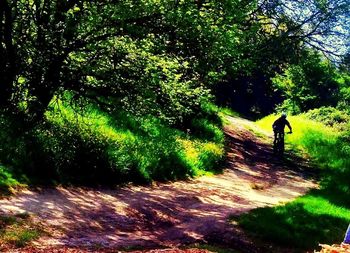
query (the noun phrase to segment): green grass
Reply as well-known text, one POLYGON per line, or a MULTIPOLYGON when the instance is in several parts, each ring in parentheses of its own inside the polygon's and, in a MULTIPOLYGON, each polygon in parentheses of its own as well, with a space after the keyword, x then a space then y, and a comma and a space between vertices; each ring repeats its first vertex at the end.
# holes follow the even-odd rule
POLYGON ((11 190, 12 189, 17 187, 21 185, 14 177, 12 174, 13 173, 11 170, 0 164, 0 193, 9 193, 11 190))
POLYGON ((241 117, 241 115, 237 112, 232 110, 231 108, 224 107, 222 108, 218 108, 219 114, 224 115, 226 115, 234 117, 241 117))
POLYGON ((221 122, 216 113, 209 105, 202 113, 193 118, 187 129, 182 130, 171 127, 154 117, 148 116, 135 116, 122 111, 111 113, 104 112, 92 104, 85 104, 83 109, 71 105, 70 101, 54 100, 46 114, 46 121, 32 130, 25 132, 17 127, 11 127, 14 123, 2 116, 1 126, 4 130, 0 134, 0 140, 7 143, 0 152, 0 162, 14 169, 15 173, 0 170, 0 178, 4 175, 3 185, 5 189, 14 180, 20 180, 13 175, 20 175, 30 183, 35 184, 59 183, 91 185, 119 184, 129 182, 148 183, 155 179, 160 181, 181 179, 215 173, 224 155, 224 136, 221 127, 221 122))
MULTIPOLYGON (((270 208, 260 208, 237 218, 238 223, 251 235, 262 240, 280 245, 294 248, 296 252, 304 252, 305 250, 316 249, 319 243, 338 243, 342 241, 345 232, 350 220, 350 158, 349 154, 350 146, 349 132, 341 132, 335 129, 307 119, 301 116, 288 117, 293 129, 293 134, 287 136, 286 140, 290 148, 298 149, 309 154, 311 158, 321 171, 320 189, 311 191, 307 194, 287 204, 270 208)), ((269 116, 257 122, 259 126, 266 130, 271 130, 272 123, 276 116, 269 116)))
POLYGON ((6 250, 12 247, 23 247, 27 245, 31 241, 36 239, 43 233, 41 229, 34 225, 30 219, 30 216, 25 214, 21 214, 14 216, 0 216, 0 250, 6 250))

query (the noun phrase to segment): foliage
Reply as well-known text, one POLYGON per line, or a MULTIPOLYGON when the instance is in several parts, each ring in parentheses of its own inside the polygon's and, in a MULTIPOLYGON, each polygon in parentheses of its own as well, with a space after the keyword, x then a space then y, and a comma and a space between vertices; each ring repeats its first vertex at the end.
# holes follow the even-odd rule
POLYGON ((2 0, 0 4, 0 106, 4 128, 0 134, 4 147, 0 154, 0 162, 15 169, 22 168, 18 176, 33 174, 61 181, 63 176, 67 181, 90 181, 111 178, 146 181, 156 178, 167 179, 193 174, 214 163, 220 155, 222 136, 215 113, 207 113, 205 107, 215 97, 223 104, 253 116, 269 113, 285 98, 302 110, 318 107, 319 98, 327 105, 347 106, 348 102, 348 78, 333 75, 336 67, 321 60, 318 53, 310 53, 310 48, 335 56, 323 42, 349 38, 344 28, 349 14, 349 0, 313 1, 243 1, 239 0, 179 1, 130 0, 124 1, 105 0, 101 1, 74 0, 70 1, 52 0, 2 0), (276 76, 278 92, 270 79, 285 70, 288 77, 276 76), (166 166, 173 163, 178 171, 168 171, 166 166), (295 93, 288 80, 297 86, 295 93), (96 168, 102 168, 99 176, 96 168), (341 96, 335 96, 340 90, 341 96))
POLYGON ((1 160, 5 163, 12 166, 29 177, 29 181, 33 183, 69 183, 94 185, 99 184, 112 184, 130 182, 144 183, 153 180, 170 180, 199 175, 212 171, 223 156, 223 134, 220 126, 209 119, 194 118, 193 129, 190 129, 191 135, 167 126, 160 120, 150 116, 137 117, 122 111, 112 114, 103 112, 100 108, 92 104, 86 104, 81 108, 71 104, 69 100, 55 100, 46 114, 46 121, 25 134, 13 135, 5 135, 9 142, 0 153, 1 160), (13 147, 16 142, 16 152, 12 152, 11 157, 6 156, 13 147))
POLYGON ((339 110, 333 107, 322 107, 308 111, 305 115, 308 118, 315 121, 320 122, 328 126, 341 127, 342 125, 345 129, 347 127, 347 123, 349 123, 350 121, 350 116, 348 112, 339 110))
POLYGON ((208 88, 212 88, 217 96, 228 97, 229 93, 222 92, 219 81, 227 82, 234 95, 233 105, 240 104, 234 100, 243 97, 248 111, 253 111, 257 114, 269 112, 280 98, 274 96, 270 79, 287 64, 300 57, 299 53, 310 47, 332 54, 329 44, 322 41, 346 41, 348 35, 344 27, 349 13, 348 0, 323 2, 311 0, 301 2, 296 0, 276 1, 272 4, 268 1, 212 0, 208 1, 164 1, 142 0, 119 1, 105 0, 101 2, 82 0, 67 1, 47 0, 26 1, 20 0, 3 0, 0 6, 1 27, 0 50, 2 57, 0 63, 2 90, 0 97, 1 107, 19 115, 30 125, 41 121, 53 97, 67 90, 75 93, 76 97, 88 98, 110 110, 119 107, 140 114, 148 113, 168 120, 170 124, 181 125, 198 112, 199 102, 207 99, 208 88), (303 15, 295 15, 302 11, 303 15))
POLYGON ((285 100, 280 107, 280 110, 285 110, 295 114, 323 106, 336 106, 339 99, 338 97, 340 86, 337 80, 339 74, 334 66, 330 63, 321 58, 319 54, 315 52, 305 52, 302 58, 300 58, 299 63, 290 65, 283 74, 278 75, 272 79, 275 86, 284 96, 285 100))
POLYGON ((342 72, 342 74, 338 76, 337 82, 339 83, 340 87, 340 98, 338 102, 337 108, 341 109, 339 110, 347 111, 349 114, 350 102, 350 73, 349 71, 347 72, 342 72))
POLYGON ((186 59, 161 53, 155 53, 156 48, 154 40, 154 35, 149 35, 148 37, 141 40, 134 41, 132 38, 124 37, 108 41, 108 46, 105 50, 114 50, 120 59, 120 62, 116 63, 111 60, 108 55, 94 58, 94 64, 101 66, 97 69, 88 67, 91 61, 91 53, 71 53, 70 58, 74 68, 78 71, 80 71, 86 85, 83 89, 87 91, 87 95, 74 87, 70 91, 77 97, 82 99, 88 97, 105 108, 111 111, 121 108, 136 116, 146 114, 155 116, 171 125, 182 124, 189 118, 200 111, 200 105, 207 102, 210 98, 209 91, 202 85, 198 81, 198 77, 194 74, 187 74, 191 72, 189 63, 186 59), (106 92, 109 98, 104 97, 106 92), (86 67, 81 69, 82 64, 86 67), (110 68, 114 65, 113 69, 110 68))
POLYGON ((15 187, 19 185, 19 182, 13 177, 12 172, 5 167, 0 164, 0 192, 3 191, 7 192, 10 188, 15 187))
MULTIPOLYGON (((290 69, 290 75, 297 76, 294 81, 302 80, 303 76, 299 68, 303 68, 300 62, 307 62, 311 51, 316 51, 316 55, 320 53, 332 61, 340 61, 340 57, 346 53, 347 47, 344 42, 349 40, 349 33, 345 25, 349 16, 349 1, 321 1, 308 0, 306 1, 288 0, 286 1, 258 1, 260 7, 248 15, 247 21, 242 23, 250 25, 241 27, 244 35, 238 38, 241 43, 236 47, 240 56, 230 59, 233 66, 241 65, 239 69, 225 68, 227 74, 223 80, 215 86, 215 93, 219 103, 224 106, 229 106, 247 116, 257 118, 264 116, 273 112, 277 104, 281 104, 286 99, 283 109, 291 109, 296 113, 324 105, 334 105, 335 101, 329 102, 334 99, 321 100, 321 105, 317 104, 318 93, 331 97, 334 93, 333 76, 326 73, 322 78, 327 83, 319 83, 314 81, 312 73, 308 74, 306 83, 297 83, 295 87, 289 87, 287 80, 282 89, 276 88, 271 79, 277 75, 284 79, 292 79, 284 77, 283 73, 290 69), (308 108, 299 108, 299 99, 301 94, 301 99, 308 108)), ((323 68, 314 67, 310 61, 311 71, 315 71, 315 77, 319 79, 319 72, 323 68)), ((310 69, 305 67, 306 71, 310 69)))
MULTIPOLYGON (((290 117, 290 121, 294 129, 294 133, 287 137, 287 142, 295 147, 301 148, 310 155, 314 162, 322 169, 321 178, 320 189, 310 191, 309 193, 285 205, 269 208, 260 208, 238 218, 239 223, 248 231, 256 236, 266 239, 275 243, 293 247, 298 252, 302 252, 308 249, 316 248, 319 242, 331 243, 338 242, 342 240, 347 226, 350 221, 350 187, 349 189, 350 163, 349 154, 350 146, 349 131, 341 132, 338 130, 310 120, 302 116, 290 117)), ((275 117, 269 116, 258 122, 259 125, 268 130, 275 117)))

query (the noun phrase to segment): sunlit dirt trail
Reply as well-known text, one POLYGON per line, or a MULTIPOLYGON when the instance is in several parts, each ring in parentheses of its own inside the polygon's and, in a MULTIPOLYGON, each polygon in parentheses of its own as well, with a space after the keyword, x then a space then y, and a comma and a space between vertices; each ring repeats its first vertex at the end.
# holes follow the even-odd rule
POLYGON ((13 214, 25 212, 31 213, 37 223, 41 224, 50 232, 35 242, 35 247, 42 248, 51 247, 114 248, 118 249, 134 247, 154 248, 161 247, 176 247, 201 242, 221 244, 247 252, 253 252, 248 241, 229 220, 230 215, 237 215, 258 207, 274 205, 291 200, 304 193, 309 189, 317 186, 307 172, 307 168, 291 163, 283 163, 274 157, 269 143, 257 137, 251 132, 246 129, 253 124, 243 119, 228 117, 230 124, 225 127, 225 131, 228 143, 227 160, 223 174, 209 177, 205 176, 192 180, 147 186, 130 186, 114 189, 55 188, 36 191, 26 190, 10 198, 0 200, 0 212, 7 214, 13 214))

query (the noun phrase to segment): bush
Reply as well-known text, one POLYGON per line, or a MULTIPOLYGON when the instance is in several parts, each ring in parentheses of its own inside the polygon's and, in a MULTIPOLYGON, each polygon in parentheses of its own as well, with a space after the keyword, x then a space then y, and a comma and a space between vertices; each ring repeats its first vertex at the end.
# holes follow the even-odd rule
POLYGON ((8 191, 8 189, 16 186, 20 184, 19 183, 16 179, 13 178, 12 171, 8 169, 0 164, 0 191, 8 191))
POLYGON ((190 125, 190 130, 185 132, 169 127, 160 120, 151 116, 135 116, 123 111, 112 113, 106 113, 93 104, 85 104, 82 110, 72 105, 67 101, 57 100, 46 114, 46 121, 25 133, 19 130, 13 131, 8 129, 7 123, 11 121, 4 116, 3 130, 0 134, 0 141, 10 140, 0 152, 0 161, 15 168, 29 177, 32 183, 70 183, 84 185, 109 184, 117 184, 127 182, 145 183, 155 180, 174 180, 204 174, 214 169, 223 156, 223 135, 219 122, 214 122, 209 118, 198 118, 209 114, 204 112, 198 115, 190 125))
MULTIPOLYGON (((121 110, 126 111, 135 116, 151 115, 160 119, 168 124, 173 126, 183 124, 194 116, 199 113, 201 104, 210 100, 211 96, 208 88, 204 86, 186 58, 169 54, 164 54, 155 48, 154 39, 151 35, 149 37, 139 40, 134 40, 129 37, 125 36, 112 41, 120 59, 118 57, 119 64, 115 64, 111 62, 109 57, 95 57, 99 64, 98 75, 90 76, 86 76, 87 90, 91 89, 106 96, 100 99, 107 103, 110 110, 121 110), (108 87, 108 97, 106 94, 106 87, 108 87)), ((90 52, 77 52, 71 54, 71 58, 74 62, 75 67, 81 71, 81 66, 85 61, 90 65, 90 52)), ((77 96, 81 95, 84 96, 85 92, 77 92, 77 96)))
POLYGON ((301 113, 301 109, 300 108, 295 101, 294 101, 290 99, 285 99, 276 109, 276 111, 280 113, 285 112, 287 112, 292 115, 296 115, 301 113))
POLYGON ((222 143, 224 140, 224 135, 221 128, 214 123, 206 119, 201 119, 195 118, 192 122, 191 128, 193 132, 194 135, 198 138, 207 140, 212 141, 216 143, 222 143))
POLYGON ((349 122, 350 122, 350 116, 347 112, 339 110, 333 107, 320 107, 322 108, 313 109, 304 114, 308 118, 315 121, 320 122, 328 126, 338 126, 343 125, 349 122))

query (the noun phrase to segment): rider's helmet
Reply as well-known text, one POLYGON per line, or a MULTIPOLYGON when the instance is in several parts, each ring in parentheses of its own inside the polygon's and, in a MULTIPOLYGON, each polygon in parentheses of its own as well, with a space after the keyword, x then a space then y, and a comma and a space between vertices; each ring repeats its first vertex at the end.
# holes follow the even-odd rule
POLYGON ((284 111, 281 116, 282 118, 286 118, 287 116, 287 115, 284 111))

